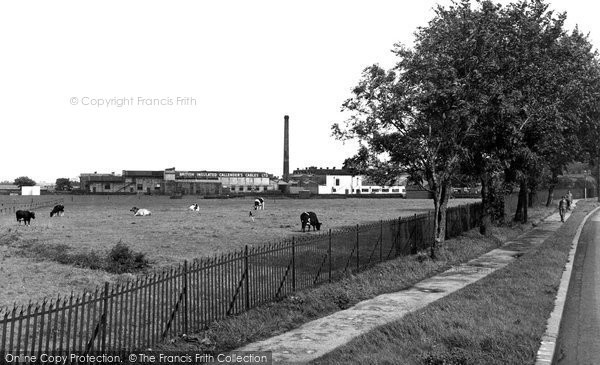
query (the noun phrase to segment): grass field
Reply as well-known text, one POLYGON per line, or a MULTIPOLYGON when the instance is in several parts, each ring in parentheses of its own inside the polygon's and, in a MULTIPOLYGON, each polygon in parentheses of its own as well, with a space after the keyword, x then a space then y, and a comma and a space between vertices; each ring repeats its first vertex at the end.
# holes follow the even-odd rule
MULTIPOLYGON (((299 215, 304 211, 317 212, 324 230, 417 214, 432 209, 432 202, 427 200, 381 199, 318 199, 302 200, 278 198, 265 200, 265 211, 254 211, 255 221, 248 216, 253 204, 253 199, 197 200, 192 197, 174 200, 160 196, 64 196, 65 216, 49 218, 50 207, 37 209, 35 218, 30 226, 19 226, 13 213, 0 215, 0 306, 36 300, 49 296, 64 295, 92 289, 106 281, 116 282, 128 279, 132 275, 112 275, 102 271, 79 268, 25 255, 25 248, 37 247, 56 248, 75 253, 84 253, 92 251, 105 252, 119 242, 123 242, 136 251, 143 252, 151 260, 153 268, 165 267, 198 257, 213 255, 237 249, 246 245, 261 245, 295 235, 310 235, 301 231, 299 215), (134 206, 151 210, 152 216, 135 218, 129 209, 134 206), (192 203, 200 203, 200 213, 187 210, 192 203)), ((15 200, 25 201, 50 199, 46 197, 6 197, 0 197, 0 204, 9 205, 15 200)), ((467 204, 471 200, 453 200, 450 205, 467 204)))

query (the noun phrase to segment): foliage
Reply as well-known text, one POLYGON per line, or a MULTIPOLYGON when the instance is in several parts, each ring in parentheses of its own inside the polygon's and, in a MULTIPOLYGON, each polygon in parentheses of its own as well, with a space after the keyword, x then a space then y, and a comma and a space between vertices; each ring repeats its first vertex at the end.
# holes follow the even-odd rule
POLYGON ((72 182, 67 178, 57 178, 55 183, 55 187, 56 191, 70 191, 73 189, 72 182))
POLYGON ((107 257, 107 271, 115 273, 122 273, 138 271, 149 266, 149 263, 144 254, 139 252, 135 252, 132 250, 125 244, 120 241, 112 248, 107 257))
POLYGON ((20 186, 18 187, 27 186, 35 186, 36 184, 36 182, 32 179, 26 176, 23 176, 16 178, 13 183, 15 185, 20 186))
MULTIPOLYGON (((565 14, 554 14, 542 0, 526 0, 504 6, 488 1, 455 1, 447 8, 437 7, 433 18, 426 27, 417 28, 413 50, 398 44, 393 51, 398 57, 397 65, 387 71, 375 64, 364 70, 362 77, 342 109, 350 114, 343 127, 336 123, 332 127, 333 135, 339 139, 357 139, 362 143, 358 155, 346 160, 347 166, 383 176, 393 176, 403 170, 408 172, 412 180, 433 192, 436 221, 436 242, 443 243, 444 219, 450 185, 459 178, 467 181, 480 180, 485 208, 484 227, 499 213, 496 194, 502 191, 501 185, 518 184, 523 192, 541 185, 544 170, 551 176, 545 179, 551 181, 586 148, 597 147, 599 124, 597 105, 600 97, 600 75, 597 58, 587 38, 577 28, 569 35, 564 28, 565 14)), ((527 205, 524 201, 520 206, 524 210, 523 221, 527 219, 527 205)))

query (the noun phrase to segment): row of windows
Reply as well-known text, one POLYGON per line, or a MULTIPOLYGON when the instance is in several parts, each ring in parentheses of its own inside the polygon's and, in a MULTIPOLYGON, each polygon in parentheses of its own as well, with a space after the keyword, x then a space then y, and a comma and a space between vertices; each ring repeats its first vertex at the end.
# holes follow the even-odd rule
MULTIPOLYGON (((370 190, 371 193, 379 193, 380 191, 383 193, 389 193, 390 189, 389 188, 377 189, 379 188, 374 188, 370 190)), ((367 193, 369 192, 369 188, 363 188, 361 189, 351 189, 352 194, 353 193, 361 193, 359 192, 367 193)), ((391 193, 400 193, 400 189, 391 189, 391 193)), ((337 189, 332 187, 332 191, 333 193, 337 192, 337 189)))
POLYGON ((231 186, 230 189, 230 191, 234 192, 236 191, 240 192, 247 191, 266 191, 266 187, 262 186, 236 186, 231 186))

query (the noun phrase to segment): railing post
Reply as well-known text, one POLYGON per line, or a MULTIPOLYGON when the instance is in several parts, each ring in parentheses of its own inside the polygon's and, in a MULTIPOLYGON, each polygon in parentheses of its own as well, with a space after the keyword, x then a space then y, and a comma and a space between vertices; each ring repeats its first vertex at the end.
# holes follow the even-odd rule
POLYGON ((250 305, 249 284, 249 260, 248 249, 248 245, 245 245, 244 252, 244 268, 245 284, 244 282, 245 288, 245 304, 246 310, 250 310, 250 305))
POLYGON ((414 245, 414 250, 413 250, 415 254, 418 252, 417 233, 417 214, 414 214, 412 221, 413 221, 413 227, 412 231, 410 235, 413 239, 414 245))
POLYGON ((329 266, 328 281, 331 282, 332 280, 332 240, 331 229, 329 229, 328 234, 328 250, 329 266))
POLYGON ((357 254, 356 259, 357 271, 358 271, 360 267, 359 254, 359 226, 357 223, 356 228, 356 252, 357 254))
POLYGON ((474 227, 471 227, 471 223, 470 214, 471 206, 469 203, 466 207, 466 214, 467 226, 469 230, 474 227))
POLYGON ((108 313, 108 307, 109 287, 109 283, 105 281, 104 290, 103 304, 102 325, 102 335, 101 346, 102 352, 105 352, 106 348, 107 327, 108 317, 107 319, 108 313))
POLYGON ((183 312, 183 331, 186 335, 188 332, 188 311, 189 307, 188 280, 188 264, 187 260, 184 260, 183 271, 183 288, 184 296, 183 307, 184 305, 183 312))
POLYGON ((383 222, 384 221, 380 220, 380 262, 382 261, 383 245, 383 222))
POLYGON ((292 237, 292 291, 295 292, 296 290, 296 279, 295 260, 295 237, 292 237))

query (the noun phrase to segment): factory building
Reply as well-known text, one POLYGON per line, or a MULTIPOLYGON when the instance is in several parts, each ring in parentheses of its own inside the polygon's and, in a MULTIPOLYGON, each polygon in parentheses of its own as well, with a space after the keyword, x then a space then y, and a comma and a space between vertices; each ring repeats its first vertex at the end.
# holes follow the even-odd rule
POLYGON ((81 188, 90 193, 125 193, 179 195, 216 195, 224 193, 261 192, 273 189, 270 183, 270 175, 264 172, 198 171, 178 171, 173 168, 158 171, 136 170, 123 170, 122 175, 90 173, 80 174, 81 188))

